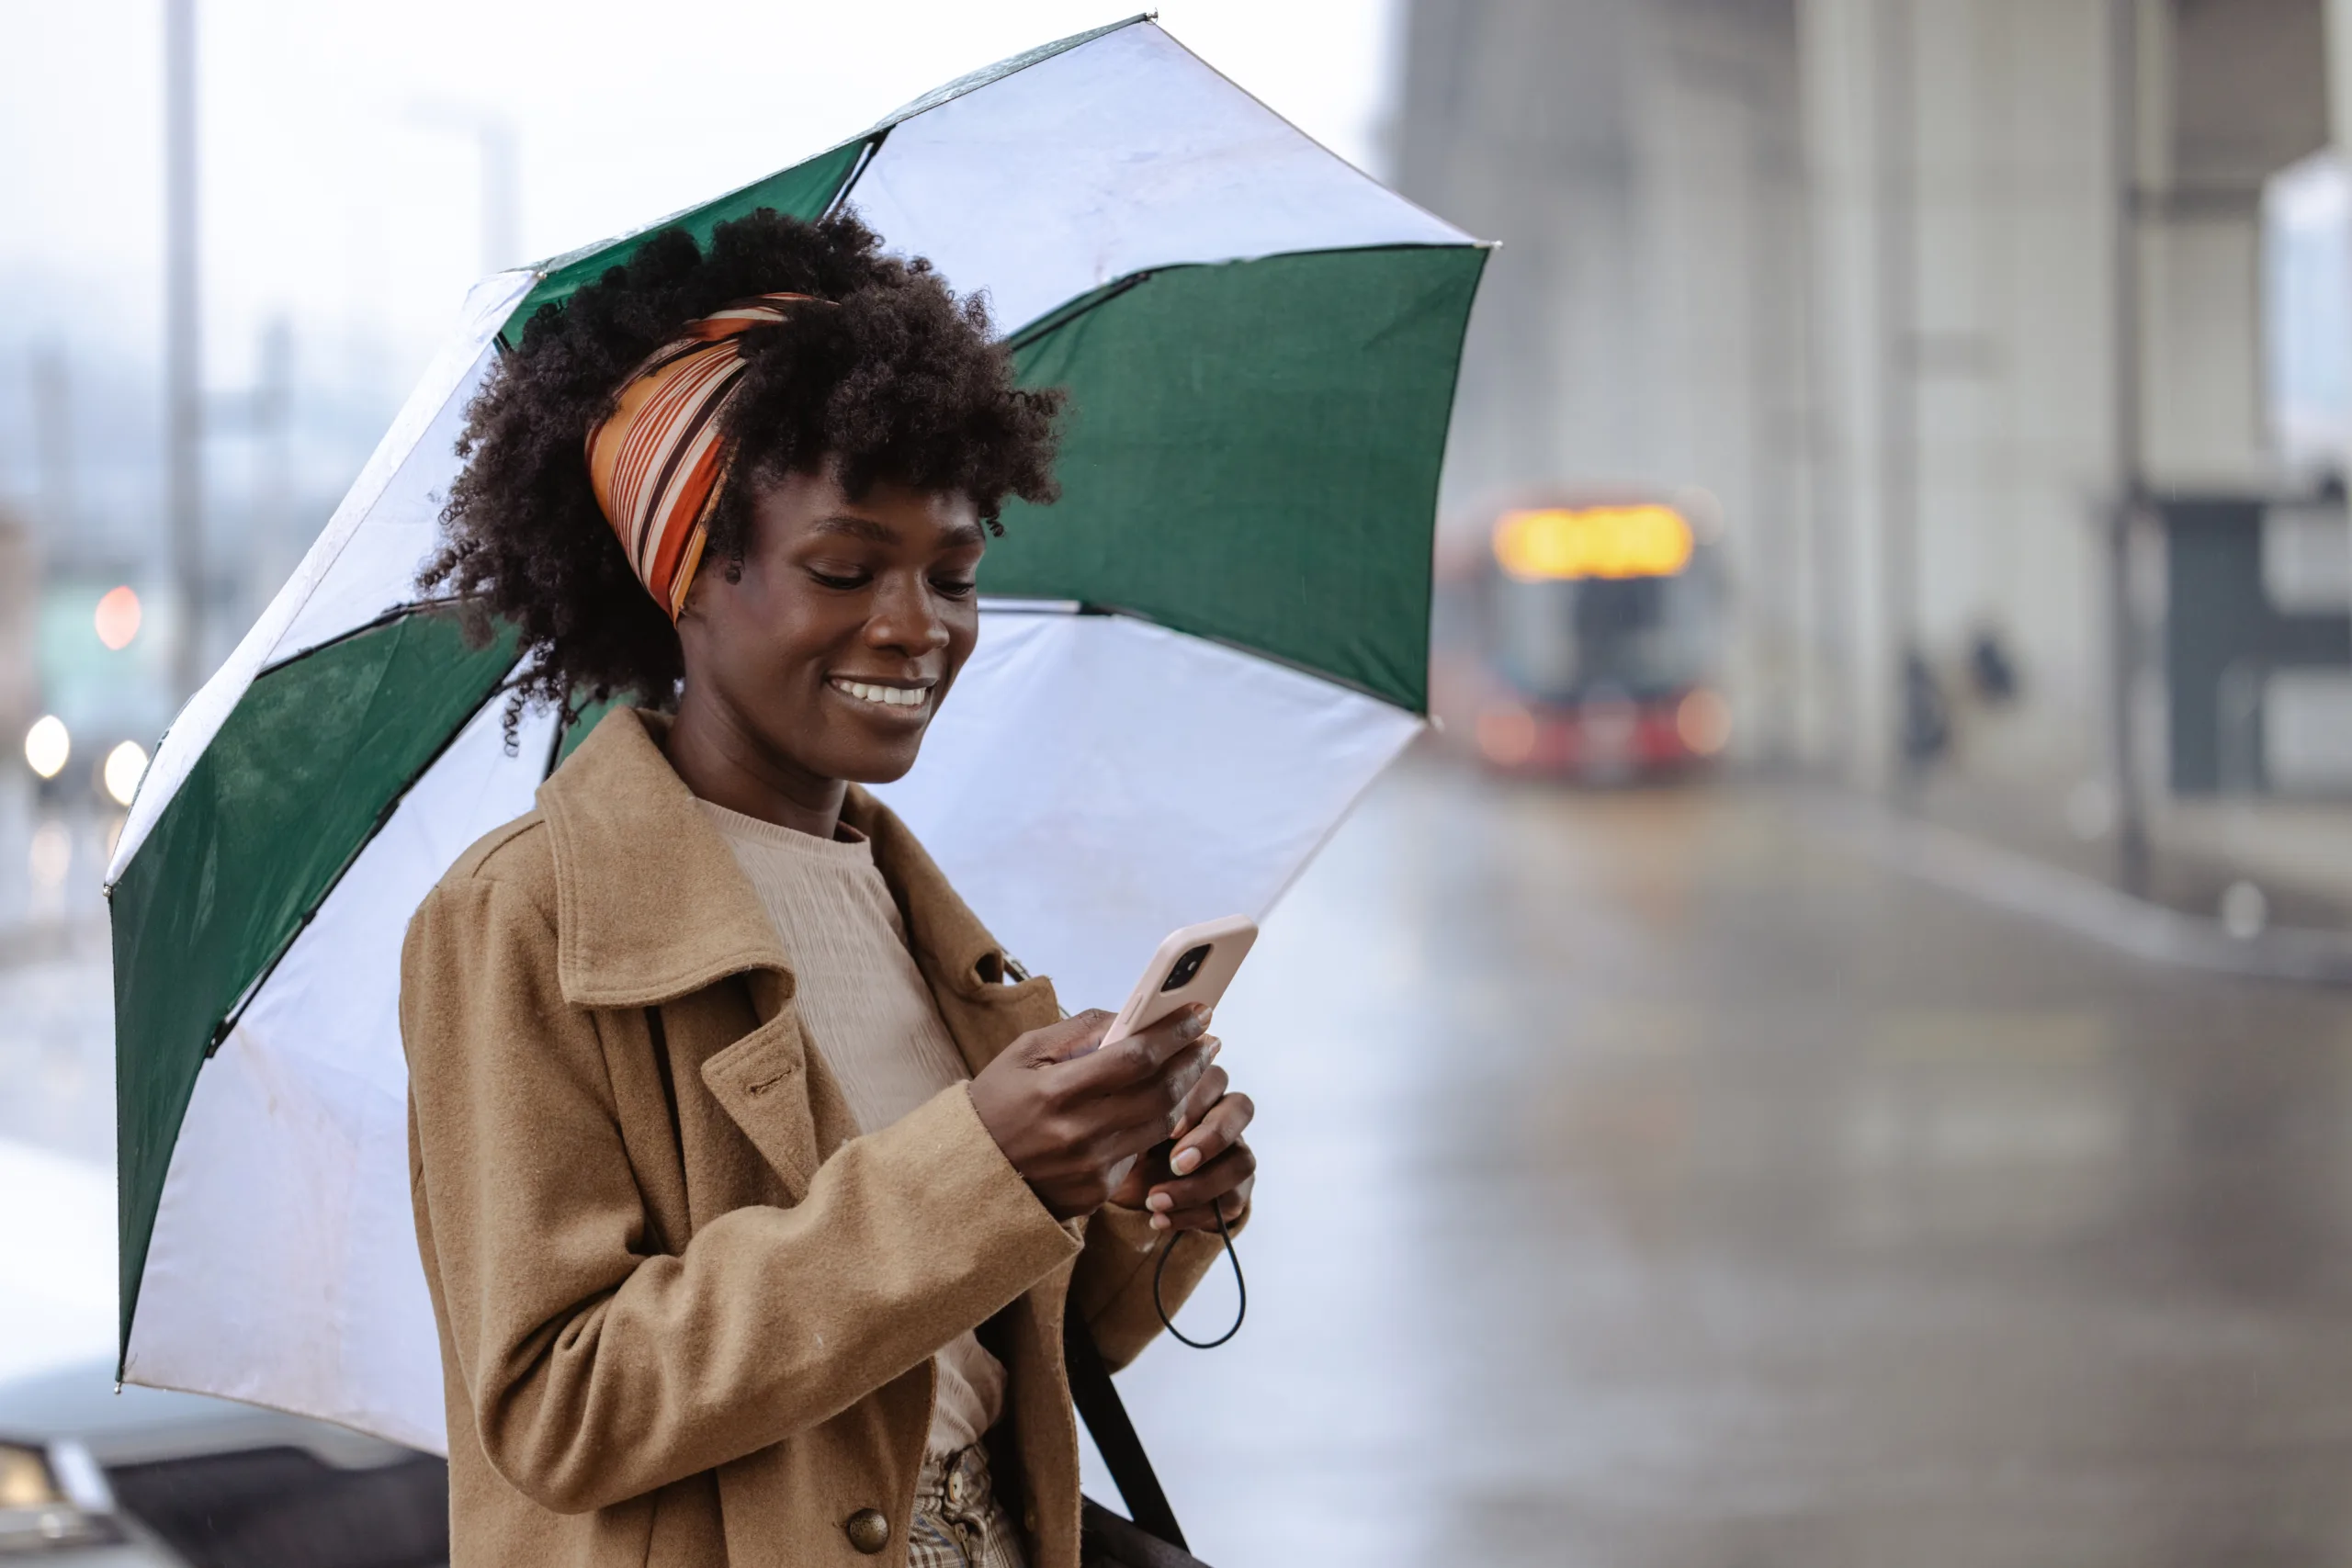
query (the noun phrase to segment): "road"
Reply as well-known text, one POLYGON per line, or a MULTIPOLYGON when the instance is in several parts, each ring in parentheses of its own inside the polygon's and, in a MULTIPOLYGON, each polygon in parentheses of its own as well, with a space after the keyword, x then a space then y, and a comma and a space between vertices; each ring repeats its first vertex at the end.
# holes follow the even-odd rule
MULTIPOLYGON (((1198 1551, 1219 1567, 1610 1564, 1613 1568, 2020 1568, 2341 1562, 2352 1545, 2352 994, 2219 980, 2143 965, 1901 877, 1783 794, 1727 786, 1593 796, 1496 784, 1419 758, 1380 785, 1279 911, 1218 1021, 1227 1066, 1261 1103, 1261 1212, 1241 1244, 1251 1283, 1249 1325, 1221 1351, 1157 1346, 1122 1382, 1198 1551)), ((103 1161, 107 1084, 101 953, 88 947, 0 963, 0 1142, 103 1161)), ((1218 1330, 1232 1298, 1213 1284, 1185 1316, 1196 1335, 1218 1330)))
POLYGON ((2352 1550, 2352 996, 2233 983, 2144 967, 1906 880, 1803 828, 1811 816, 1773 794, 1708 790, 1594 796, 1489 787, 1426 763, 1391 776, 1292 896, 1219 1020, 1228 1066, 1262 1104, 1261 1215, 1246 1239, 1251 1321, 1226 1350, 1155 1347, 1127 1381, 1200 1553, 1222 1568, 1316 1562, 1696 1568, 2322 1563, 2352 1550))

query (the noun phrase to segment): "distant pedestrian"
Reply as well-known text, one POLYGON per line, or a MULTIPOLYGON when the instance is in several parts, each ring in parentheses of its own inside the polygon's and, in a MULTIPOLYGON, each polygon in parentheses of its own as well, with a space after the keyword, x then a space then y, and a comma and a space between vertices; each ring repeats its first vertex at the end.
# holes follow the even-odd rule
POLYGON ((401 966, 415 1220, 442 1342, 456 1564, 893 1562, 1077 1568, 1079 1457, 1060 1348, 1064 1314, 1079 1313, 1114 1365, 1132 1358, 1158 1329, 1149 1255, 1176 1232, 1164 1294, 1171 1309, 1217 1254, 1216 1217, 1243 1218, 1251 1181, 1248 1098, 1231 1092, 1198 1010, 1095 1055, 1105 1014, 1062 1020, 1049 984, 1023 975, 892 814, 856 786, 903 776, 978 637, 975 571, 1006 497, 1049 501, 1057 393, 1018 390, 978 304, 959 304, 924 265, 890 259, 854 218, 808 224, 763 212, 720 227, 706 250, 671 231, 563 305, 540 310, 471 408, 443 549, 424 578, 516 627, 526 660, 517 702, 622 698, 538 792, 538 808, 477 842, 430 895, 412 924, 401 966))

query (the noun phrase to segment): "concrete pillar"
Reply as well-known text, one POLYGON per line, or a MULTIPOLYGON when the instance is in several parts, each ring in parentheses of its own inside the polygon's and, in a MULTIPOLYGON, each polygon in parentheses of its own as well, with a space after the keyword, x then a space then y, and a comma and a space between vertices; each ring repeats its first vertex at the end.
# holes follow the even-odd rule
POLYGON ((1886 150, 1890 98, 1883 86, 1888 14, 1883 0, 1799 0, 1798 16, 1802 116, 1812 211, 1813 321, 1815 337, 1817 505, 1828 543, 1817 564, 1825 637, 1844 677, 1842 740, 1837 759, 1856 782, 1875 787, 1894 774, 1901 626, 1887 591, 1890 556, 1886 504, 1893 369, 1884 318, 1889 304, 1883 259, 1894 176, 1886 150))
POLYGON ((2157 490, 2261 489, 2272 477, 2261 378, 2261 201, 2266 178, 2324 139, 2322 73, 2304 70, 2302 39, 2316 43, 2317 6, 2241 1, 2184 8, 2162 0, 2140 0, 2139 212, 2144 285, 2141 324, 2146 455, 2150 479, 2157 490))
MULTIPOLYGON (((2331 139, 2336 154, 2347 168, 2352 168, 2352 0, 2325 0, 2324 25, 2328 119, 2331 139)), ((2341 472, 2352 482, 2352 450, 2345 452, 2341 464, 2341 472)), ((2352 343, 2346 343, 2341 350, 2352 360, 2352 343)))
POLYGON ((1734 8, 1653 5, 1646 14, 1642 89, 1636 99, 1648 291, 1645 352, 1656 371, 1644 461, 1657 486, 1702 488, 1713 496, 1731 592, 1722 680, 1736 713, 1735 748, 1744 759, 1778 763, 1815 760, 1820 705, 1805 698, 1822 663, 1808 637, 1807 562, 1813 558, 1805 434, 1811 391, 1804 329, 1806 211, 1798 121, 1793 8, 1765 4, 1734 8))
POLYGON ((1917 385, 1922 439, 1917 637, 1953 693, 1960 717, 1951 770, 1982 784, 2049 797, 2105 772, 2109 705, 2108 523, 2117 466, 2118 224, 2114 22, 2109 0, 1984 0, 1959 8, 1920 1, 1922 270, 1914 339, 1904 360, 1917 385), (2008 704, 1977 701, 1965 671, 1970 644, 1988 631, 2007 646, 2022 683, 2008 704))
POLYGON ((1805 121, 1815 212, 1815 314, 1822 374, 1822 486, 1838 536, 1836 604, 1852 714, 1850 771, 1859 784, 1885 785, 1898 776, 1903 658, 1916 647, 1938 672, 1958 716, 1950 770, 2021 784, 2071 783, 2095 765, 2102 734, 2099 501, 2111 492, 2114 193, 2109 130, 2107 0, 1800 0, 1805 121), (1985 629, 2001 637, 2026 682, 2016 703, 1973 704, 1965 673, 1969 646, 1985 629))

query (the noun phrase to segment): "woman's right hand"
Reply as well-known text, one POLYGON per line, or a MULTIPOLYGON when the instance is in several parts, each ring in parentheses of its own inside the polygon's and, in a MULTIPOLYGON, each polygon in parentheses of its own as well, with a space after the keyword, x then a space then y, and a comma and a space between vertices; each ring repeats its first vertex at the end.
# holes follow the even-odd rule
POLYGON ((1196 1003, 1106 1049, 1096 1049, 1114 1016, 1096 1009, 1018 1037, 969 1083, 974 1109, 1005 1156, 1057 1219, 1090 1213, 1103 1203, 1135 1158, 1174 1134, 1196 1083, 1216 1053, 1218 1042, 1205 1033, 1209 1011, 1196 1003))

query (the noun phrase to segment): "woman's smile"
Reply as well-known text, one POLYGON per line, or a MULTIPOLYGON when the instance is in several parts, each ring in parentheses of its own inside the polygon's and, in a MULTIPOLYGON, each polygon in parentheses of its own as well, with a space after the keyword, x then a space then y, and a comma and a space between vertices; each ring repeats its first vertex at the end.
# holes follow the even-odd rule
POLYGON ((837 674, 830 676, 826 684, 835 693, 847 696, 863 707, 892 717, 928 718, 931 707, 931 695, 936 681, 907 682, 852 677, 837 674))

